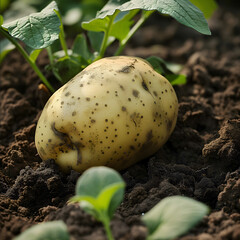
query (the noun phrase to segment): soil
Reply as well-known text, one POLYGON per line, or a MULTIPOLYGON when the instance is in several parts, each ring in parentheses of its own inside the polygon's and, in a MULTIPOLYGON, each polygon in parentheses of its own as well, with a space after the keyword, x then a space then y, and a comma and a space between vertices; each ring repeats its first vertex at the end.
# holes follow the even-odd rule
MULTIPOLYGON (((184 67, 182 72, 187 75, 187 85, 175 86, 179 102, 179 113, 176 128, 167 143, 153 156, 134 165, 121 173, 127 185, 125 196, 112 221, 111 225, 114 236, 117 240, 142 240, 146 239, 147 230, 141 221, 141 215, 149 210, 163 198, 174 195, 184 195, 203 202, 211 207, 211 213, 200 223, 180 240, 240 240, 240 25, 239 21, 240 5, 235 2, 232 7, 221 2, 219 8, 209 23, 213 36, 204 36, 190 29, 179 24, 173 19, 155 15, 135 36, 123 54, 144 57, 152 55, 161 57, 168 61, 181 63, 184 67)), ((106 240, 105 234, 101 224, 82 211, 78 205, 68 205, 67 200, 74 195, 76 181, 81 174, 73 171, 69 174, 62 173, 54 163, 50 161, 43 163, 37 153, 34 142, 36 124, 44 104, 49 96, 39 85, 40 81, 33 71, 17 51, 13 51, 6 59, 0 69, 0 225, 0 239, 9 240, 31 226, 43 221, 62 220, 67 224, 72 240, 106 240)), ((37 63, 44 72, 47 61, 46 53, 43 52, 37 63)))

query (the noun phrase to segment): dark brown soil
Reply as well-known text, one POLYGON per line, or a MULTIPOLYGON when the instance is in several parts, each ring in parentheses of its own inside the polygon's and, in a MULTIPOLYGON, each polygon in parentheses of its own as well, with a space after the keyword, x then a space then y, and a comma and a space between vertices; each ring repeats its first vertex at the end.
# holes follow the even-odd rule
MULTIPOLYGON (((203 36, 192 30, 182 26, 172 19, 156 16, 140 31, 136 35, 124 54, 145 57, 152 55, 157 55, 167 60, 184 64, 183 72, 187 75, 188 84, 175 87, 179 100, 179 113, 177 125, 171 137, 165 146, 161 148, 157 154, 120 173, 128 185, 124 200, 115 215, 111 226, 116 240, 144 240, 146 236, 146 229, 140 219, 141 215, 149 210, 163 198, 173 195, 184 195, 203 202, 211 207, 211 213, 196 227, 180 240, 219 240, 240 240, 240 24, 239 19, 240 7, 236 5, 233 9, 224 5, 216 13, 209 23, 213 36, 203 36)), ((0 240, 9 240, 32 225, 44 221, 49 221, 60 219, 66 223, 73 240, 106 240, 102 225, 85 213, 76 205, 67 205, 67 200, 74 194, 75 184, 80 174, 73 171, 67 175, 63 174, 52 162, 43 163, 37 154, 34 142, 35 127, 42 108, 47 99, 46 94, 38 86, 40 82, 38 78, 20 55, 16 52, 12 52, 4 62, 0 70, 0 232, 0 240)), ((37 62, 42 70, 47 62, 45 52, 37 62)))

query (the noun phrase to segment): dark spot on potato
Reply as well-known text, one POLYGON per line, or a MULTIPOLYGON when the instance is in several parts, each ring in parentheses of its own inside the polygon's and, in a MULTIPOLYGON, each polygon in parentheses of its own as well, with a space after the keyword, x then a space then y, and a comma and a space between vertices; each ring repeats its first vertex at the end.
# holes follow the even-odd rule
POLYGON ((83 87, 83 84, 80 84, 80 87, 83 87))
POLYGON ((134 97, 138 97, 139 95, 139 91, 134 89, 132 92, 134 97))
POLYGON ((124 92, 125 88, 121 85, 119 85, 122 91, 123 90, 124 92))
POLYGON ((88 97, 87 96, 86 101, 90 101, 90 98, 88 97))
POLYGON ((72 116, 76 116, 76 111, 74 111, 73 113, 72 111, 72 116))
POLYGON ((168 132, 170 132, 172 127, 173 121, 169 119, 167 122, 167 126, 168 132))
POLYGON ((70 95, 72 93, 68 92, 65 94, 66 97, 70 95))
POLYGON ((152 130, 148 131, 148 132, 146 136, 146 140, 149 141, 153 138, 152 130))
POLYGON ((128 101, 131 101, 131 98, 128 98, 128 101))
POLYGON ((40 149, 40 153, 44 155, 46 155, 46 153, 44 149, 44 148, 41 147, 40 149))
POLYGON ((157 98, 158 95, 156 91, 153 91, 153 93, 157 98))
POLYGON ((135 150, 135 147, 132 145, 130 145, 130 149, 133 150, 135 150))
POLYGON ((121 110, 125 112, 127 110, 125 106, 122 106, 121 110))
POLYGON ((52 143, 52 139, 48 139, 49 144, 51 141, 52 143))

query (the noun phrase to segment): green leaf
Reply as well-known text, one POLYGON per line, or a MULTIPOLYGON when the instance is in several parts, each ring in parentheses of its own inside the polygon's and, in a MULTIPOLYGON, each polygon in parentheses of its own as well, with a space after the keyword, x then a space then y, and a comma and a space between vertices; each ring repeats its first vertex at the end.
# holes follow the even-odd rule
POLYGON ((150 64, 151 64, 155 71, 156 71, 166 77, 172 85, 177 85, 186 84, 186 76, 178 73, 182 68, 182 65, 179 64, 166 62, 166 61, 159 57, 153 56, 150 57, 146 59, 150 64))
POLYGON ((104 33, 102 32, 100 32, 88 31, 87 34, 89 38, 91 45, 94 51, 99 52, 101 47, 101 43, 102 43, 104 37, 104 33))
POLYGON ((74 55, 81 56, 86 61, 90 60, 92 57, 92 55, 88 48, 86 39, 84 37, 82 34, 79 34, 76 38, 73 44, 72 50, 74 55))
POLYGON ((9 53, 14 49, 15 49, 15 45, 13 45, 8 39, 4 39, 0 41, 0 65, 4 59, 7 55, 9 53))
POLYGON ((201 33, 209 35, 211 34, 206 20, 202 12, 189 1, 187 0, 167 0, 169 1, 161 0, 132 0, 128 1, 124 0, 110 0, 97 15, 95 19, 104 19, 109 16, 114 14, 116 10, 125 11, 129 11, 135 9, 141 9, 149 11, 156 10, 163 14, 167 14, 173 17, 179 22, 200 32, 201 33))
POLYGON ((33 49, 40 49, 45 48, 53 43, 59 36, 60 28, 59 28, 61 24, 59 19, 57 15, 54 11, 54 9, 58 10, 56 2, 53 1, 45 8, 39 13, 33 13, 28 16, 21 18, 9 23, 3 25, 3 27, 7 29, 12 37, 18 38, 22 41, 27 45, 33 49))
POLYGON ((43 49, 35 49, 37 50, 33 50, 30 54, 30 56, 29 56, 32 61, 35 62, 42 50, 43 49))
MULTIPOLYGON (((84 172, 77 182, 76 189, 76 196, 82 197, 82 196, 86 197, 87 196, 95 198, 98 202, 98 208, 107 207, 101 211, 106 213, 110 219, 114 212, 121 202, 123 198, 124 192, 124 182, 121 177, 119 173, 112 169, 107 167, 101 166, 103 167, 94 167, 84 172), (105 205, 102 204, 106 201, 105 205)), ((98 211, 100 209, 95 209, 98 211)))
POLYGON ((109 35, 114 37, 121 41, 122 40, 126 37, 129 32, 131 27, 134 23, 133 18, 137 13, 140 10, 136 9, 134 10, 133 10, 125 12, 120 12, 116 17, 110 32, 109 35))
POLYGON ((172 85, 182 85, 187 83, 187 80, 185 75, 179 74, 169 74, 165 76, 172 85))
POLYGON ((125 187, 125 184, 122 182, 118 183, 115 183, 109 186, 104 189, 103 190, 98 197, 97 200, 99 202, 101 210, 102 209, 108 209, 108 217, 111 219, 116 209, 123 199, 123 195, 122 191, 125 187), (116 205, 112 203, 117 203, 116 205))
POLYGON ((215 11, 216 10, 218 6, 215 0, 200 0, 202 1, 196 0, 190 0, 190 2, 199 8, 203 13, 205 17, 205 18, 209 19, 215 11))
MULTIPOLYGON (((71 79, 83 69, 79 61, 72 56, 66 56, 59 58, 53 65, 53 71, 55 75, 63 84, 70 80, 71 79)), ((62 50, 61 52, 63 52, 62 50)))
POLYGON ((108 35, 113 37, 121 41, 121 40, 125 38, 129 32, 131 27, 134 23, 133 18, 137 13, 140 10, 135 10, 124 12, 120 12, 117 14, 111 27, 109 29, 109 25, 111 21, 110 17, 108 16, 102 19, 100 18, 96 18, 91 20, 87 22, 82 22, 82 26, 85 30, 97 32, 105 32, 109 30, 108 35))
POLYGON ((13 239, 15 240, 29 240, 27 239, 36 240, 70 240, 69 234, 68 233, 67 228, 64 222, 62 221, 53 221, 51 222, 41 223, 37 225, 35 225, 31 227, 25 231, 20 235, 17 237, 13 239))
POLYGON ((193 199, 181 196, 174 196, 165 198, 161 201, 141 218, 147 227, 149 232, 148 240, 168 240, 173 239, 187 232, 201 220, 204 216, 208 214, 209 208, 204 204, 193 199))

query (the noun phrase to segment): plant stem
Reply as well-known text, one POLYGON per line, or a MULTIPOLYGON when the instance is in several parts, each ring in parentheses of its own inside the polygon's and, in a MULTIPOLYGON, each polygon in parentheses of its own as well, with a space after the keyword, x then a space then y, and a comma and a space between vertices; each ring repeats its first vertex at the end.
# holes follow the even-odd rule
POLYGON ((53 92, 55 91, 51 84, 48 81, 37 66, 34 61, 32 61, 27 53, 19 43, 13 38, 1 27, 0 28, 0 33, 16 46, 16 47, 18 50, 22 55, 25 59, 30 65, 42 81, 48 88, 51 92, 53 92))
POLYGON ((119 56, 125 47, 127 43, 129 40, 141 26, 150 16, 154 11, 142 11, 142 15, 140 19, 137 22, 131 29, 126 37, 126 38, 123 39, 120 43, 120 45, 116 51, 114 55, 117 56, 119 56))
POLYGON ((65 56, 69 56, 68 53, 68 49, 67 44, 65 38, 65 34, 63 24, 61 15, 59 11, 55 10, 54 11, 57 15, 60 21, 60 30, 59 37, 62 48, 64 50, 65 56))
POLYGON ((107 47, 109 36, 109 35, 111 31, 114 20, 116 16, 119 12, 120 11, 115 11, 115 13, 113 15, 109 16, 109 21, 108 26, 105 32, 104 31, 104 36, 101 46, 99 54, 95 60, 97 60, 103 58, 107 47))
POLYGON ((110 227, 110 223, 108 219, 104 218, 102 222, 103 222, 104 228, 106 232, 108 240, 114 240, 110 227))

